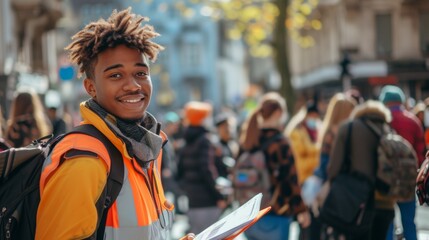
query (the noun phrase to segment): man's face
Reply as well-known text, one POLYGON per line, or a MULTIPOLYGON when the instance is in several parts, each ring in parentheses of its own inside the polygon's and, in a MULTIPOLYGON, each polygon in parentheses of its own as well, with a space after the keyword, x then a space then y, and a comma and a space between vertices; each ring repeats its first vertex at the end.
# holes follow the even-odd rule
POLYGON ((231 137, 230 131, 230 127, 228 123, 229 122, 224 122, 217 127, 219 136, 220 138, 221 139, 225 141, 229 141, 231 137))
POLYGON ((109 48, 97 55, 94 68, 94 79, 85 79, 84 84, 87 91, 93 98, 99 104, 107 111, 117 117, 128 120, 137 120, 142 118, 149 104, 152 92, 152 84, 149 71, 149 67, 146 58, 137 49, 129 48, 124 45, 120 45, 114 48, 109 48))

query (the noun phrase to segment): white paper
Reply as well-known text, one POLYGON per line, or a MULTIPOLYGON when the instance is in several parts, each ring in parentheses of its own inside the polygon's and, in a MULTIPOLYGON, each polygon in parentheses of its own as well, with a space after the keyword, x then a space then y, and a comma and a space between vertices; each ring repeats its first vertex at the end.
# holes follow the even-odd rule
POLYGON ((262 193, 259 193, 247 202, 226 216, 210 226, 196 236, 195 240, 220 240, 231 235, 248 224, 254 219, 256 218, 260 210, 260 206, 262 197, 262 193))

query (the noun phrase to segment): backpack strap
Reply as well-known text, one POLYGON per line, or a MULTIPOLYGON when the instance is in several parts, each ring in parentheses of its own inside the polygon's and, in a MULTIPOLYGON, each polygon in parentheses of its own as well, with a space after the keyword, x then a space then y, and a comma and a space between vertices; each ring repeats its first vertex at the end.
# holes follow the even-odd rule
POLYGON ((341 172, 348 173, 350 172, 351 164, 351 157, 350 159, 351 151, 351 141, 352 133, 353 121, 351 121, 347 123, 347 134, 345 146, 346 144, 346 146, 343 157, 343 162, 344 160, 341 170, 341 172))
MULTIPOLYGON (((381 129, 378 127, 371 121, 367 119, 364 119, 362 122, 377 136, 380 138, 383 134, 383 129, 381 129)), ((384 125, 383 126, 384 128, 384 125)))
POLYGON ((122 155, 119 151, 102 132, 100 132, 97 128, 90 124, 84 124, 76 127, 71 131, 66 134, 79 133, 89 135, 96 138, 102 142, 105 146, 110 156, 111 164, 110 172, 108 176, 107 182, 103 190, 102 196, 105 196, 99 198, 96 204, 99 216, 98 218, 97 225, 98 226, 97 231, 89 239, 97 239, 101 240, 104 239, 104 234, 108 211, 115 201, 122 187, 124 175, 124 165, 122 159, 122 155))

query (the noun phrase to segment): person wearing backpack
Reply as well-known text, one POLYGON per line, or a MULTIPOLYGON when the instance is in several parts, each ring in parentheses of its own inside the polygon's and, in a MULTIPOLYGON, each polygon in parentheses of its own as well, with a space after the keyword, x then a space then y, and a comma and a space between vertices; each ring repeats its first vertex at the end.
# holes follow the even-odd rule
MULTIPOLYGON (((98 204, 105 208, 111 204, 109 197, 100 203, 98 199, 104 196, 104 188, 113 163, 118 161, 110 160, 108 151, 100 140, 84 134, 73 134, 65 136, 54 148, 44 165, 40 181, 40 202, 37 213, 35 240, 56 239, 168 239, 173 219, 172 213, 174 206, 166 200, 160 178, 162 147, 168 138, 160 129, 160 125, 152 115, 146 111, 152 95, 152 86, 149 69, 149 60, 154 61, 162 47, 150 40, 158 35, 150 25, 140 26, 147 18, 132 14, 129 8, 119 12, 115 10, 107 20, 101 19, 86 26, 73 37, 72 42, 66 49, 70 52, 71 61, 79 66, 79 72, 85 74, 83 85, 91 98, 81 103, 80 108, 83 124, 91 124, 101 132, 117 149, 122 154, 123 174, 123 184, 119 194, 111 207, 100 212, 98 204), (97 234, 100 228, 105 230, 97 234)), ((193 239, 194 235, 189 233, 188 239, 193 239)))
POLYGON ((281 131, 283 128, 287 118, 287 113, 285 100, 277 93, 270 92, 263 95, 258 106, 247 119, 242 129, 240 139, 241 155, 249 151, 256 151, 265 143, 269 141, 271 143, 264 148, 265 165, 269 173, 269 183, 267 193, 272 208, 271 212, 264 216, 244 233, 249 240, 273 239, 288 239, 289 233, 289 226, 295 215, 298 221, 304 228, 309 226, 310 222, 310 216, 306 207, 301 198, 301 190, 299 184, 294 160, 288 140, 284 136, 281 131))
MULTIPOLYGON (((420 166, 424 159, 423 153, 425 148, 424 134, 419 120, 410 112, 406 110, 404 106, 405 100, 405 96, 403 92, 399 87, 392 85, 387 85, 382 88, 378 99, 385 104, 392 114, 392 118, 391 127, 401 136, 411 144, 417 154, 416 165, 416 170, 420 166)), ((414 197, 413 199, 403 202, 396 202, 401 212, 401 218, 404 237, 408 240, 413 240, 417 239, 417 233, 416 226, 414 221, 415 217, 416 205, 414 197)), ((389 240, 393 240, 393 224, 387 238, 389 240)))
MULTIPOLYGON (((366 124, 364 121, 370 121, 380 129, 392 119, 389 111, 381 102, 369 100, 364 103, 355 107, 351 114, 350 121, 344 122, 339 128, 332 147, 330 158, 327 170, 328 182, 332 182, 341 174, 358 174, 373 186, 375 185, 376 177, 377 154, 378 138, 366 124), (344 171, 346 160, 348 158, 348 170, 344 171)), ((321 219, 324 228, 329 235, 322 234, 322 239, 361 239, 376 240, 385 239, 389 225, 392 223, 394 216, 394 207, 395 199, 382 196, 378 191, 370 190, 369 195, 367 192, 362 193, 357 190, 353 189, 353 194, 368 194, 367 205, 366 211, 374 211, 374 215, 360 223, 366 226, 365 231, 349 233, 347 228, 342 229, 334 228, 321 219)), ((319 216, 318 212, 322 213, 324 205, 329 192, 322 189, 316 199, 315 204, 312 208, 315 209, 316 215, 319 216)))
MULTIPOLYGON (((352 111, 357 104, 354 98, 350 97, 343 93, 336 93, 329 101, 327 108, 319 134, 317 143, 320 147, 320 161, 319 165, 315 170, 312 176, 306 179, 302 187, 302 196, 307 206, 311 206, 314 200, 327 178, 327 174, 326 171, 330 156, 331 149, 340 124, 348 119, 352 111)), ((307 239, 320 239, 321 230, 321 226, 316 219, 311 224, 307 235, 307 239)))

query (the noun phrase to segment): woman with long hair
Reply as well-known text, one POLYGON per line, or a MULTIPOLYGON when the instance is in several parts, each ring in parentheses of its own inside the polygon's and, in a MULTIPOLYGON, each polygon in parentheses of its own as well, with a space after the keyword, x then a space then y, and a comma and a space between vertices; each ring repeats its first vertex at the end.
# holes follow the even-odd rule
POLYGON ((310 217, 300 195, 301 190, 297 178, 294 159, 288 141, 281 132, 287 119, 287 113, 285 100, 278 93, 270 92, 263 95, 258 107, 252 112, 246 120, 241 132, 240 141, 241 151, 251 151, 257 149, 266 141, 270 141, 270 144, 264 149, 264 153, 268 170, 270 175, 270 186, 272 208, 271 212, 263 217, 244 233, 249 240, 268 239, 288 239, 290 223, 296 215, 299 223, 304 227, 309 226, 310 217), (274 141, 271 140, 275 137, 274 141))
POLYGON ((317 143, 319 144, 320 148, 320 163, 319 167, 315 170, 315 175, 319 177, 324 181, 326 180, 326 171, 327 165, 329 161, 329 156, 332 146, 334 140, 337 133, 339 127, 341 123, 348 119, 351 113, 357 104, 355 100, 349 97, 342 93, 337 93, 330 99, 320 132, 317 143))
POLYGON ((13 100, 6 129, 5 138, 12 147, 20 147, 28 145, 34 140, 47 135, 51 134, 51 125, 44 111, 44 108, 37 94, 31 90, 24 90, 17 92, 13 100))

